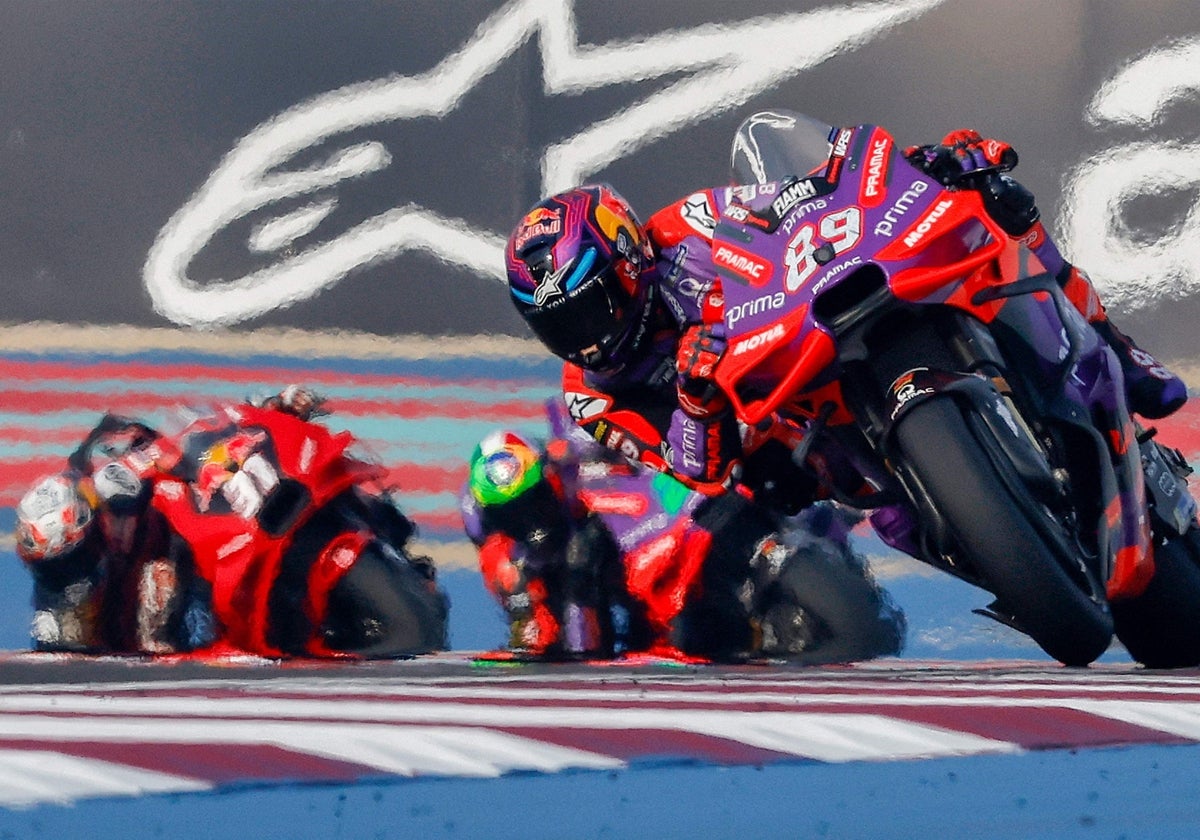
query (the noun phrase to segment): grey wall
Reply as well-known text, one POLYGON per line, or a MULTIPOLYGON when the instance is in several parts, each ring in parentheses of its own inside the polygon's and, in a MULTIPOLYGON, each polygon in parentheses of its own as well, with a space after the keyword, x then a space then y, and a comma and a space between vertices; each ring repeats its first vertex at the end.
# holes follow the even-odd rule
POLYGON ((782 104, 839 123, 886 124, 903 143, 928 142, 961 125, 1008 139, 1022 153, 1021 175, 1056 222, 1068 250, 1096 276, 1125 322, 1162 353, 1193 356, 1191 325, 1200 313, 1200 233, 1192 229, 1200 175, 1200 5, 1188 0, 902 0, 853 4, 695 0, 513 0, 284 2, 277 0, 0 0, 0 319, 194 326, 345 328, 382 333, 524 333, 499 283, 498 244, 524 210, 547 190, 589 177, 611 181, 644 214, 700 186, 725 182, 728 140, 741 117, 759 107, 782 104))

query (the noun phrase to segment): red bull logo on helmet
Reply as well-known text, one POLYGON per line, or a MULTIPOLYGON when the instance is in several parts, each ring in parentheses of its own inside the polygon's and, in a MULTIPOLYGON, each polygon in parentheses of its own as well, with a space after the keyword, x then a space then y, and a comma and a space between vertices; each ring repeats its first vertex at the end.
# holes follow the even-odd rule
POLYGON ((555 235, 561 232, 562 226, 560 211, 542 207, 538 207, 531 211, 522 219, 517 233, 514 238, 514 250, 519 250, 532 239, 541 236, 555 235))

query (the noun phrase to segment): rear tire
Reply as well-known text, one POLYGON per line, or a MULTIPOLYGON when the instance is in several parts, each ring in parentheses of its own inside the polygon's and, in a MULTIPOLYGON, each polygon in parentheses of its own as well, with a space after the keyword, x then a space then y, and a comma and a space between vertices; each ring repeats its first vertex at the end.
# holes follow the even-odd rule
POLYGON ((1155 543, 1155 573, 1145 591, 1138 597, 1111 603, 1117 635, 1134 660, 1150 668, 1176 668, 1200 665, 1200 542, 1200 529, 1194 526, 1186 534, 1155 543))
POLYGON ((1034 518, 1045 515, 1043 526, 1056 527, 1051 515, 1028 497, 1020 499, 1008 488, 1021 486, 1015 475, 1006 481, 973 434, 959 405, 951 396, 934 397, 908 410, 894 431, 906 463, 947 524, 955 544, 1021 630, 1029 635, 1051 656, 1069 666, 1085 666, 1105 652, 1112 640, 1113 620, 1106 604, 1093 601, 1066 570, 1073 560, 1064 546, 1046 538, 1034 518))

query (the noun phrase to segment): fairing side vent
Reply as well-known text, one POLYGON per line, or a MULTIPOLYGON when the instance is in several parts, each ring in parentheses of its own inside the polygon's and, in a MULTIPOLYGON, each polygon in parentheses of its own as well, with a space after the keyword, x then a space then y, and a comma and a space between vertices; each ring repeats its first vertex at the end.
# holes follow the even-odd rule
POLYGON ((890 296, 885 275, 881 268, 872 263, 856 270, 817 296, 813 305, 813 312, 816 320, 832 328, 835 334, 843 331, 888 302, 890 296))

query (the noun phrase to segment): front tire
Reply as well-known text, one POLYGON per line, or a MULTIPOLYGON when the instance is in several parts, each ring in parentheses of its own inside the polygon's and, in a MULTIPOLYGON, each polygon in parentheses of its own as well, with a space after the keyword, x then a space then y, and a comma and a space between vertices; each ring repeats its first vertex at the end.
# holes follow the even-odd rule
POLYGON ((772 591, 763 619, 763 650, 769 656, 778 656, 798 665, 819 665, 859 661, 901 653, 905 637, 906 621, 903 613, 873 579, 863 560, 854 556, 849 546, 830 539, 806 537, 802 542, 790 546, 789 555, 772 591))
POLYGON ((431 578, 404 556, 394 558, 379 545, 372 543, 367 546, 330 593, 327 615, 321 631, 327 645, 331 648, 371 659, 406 657, 445 649, 448 606, 445 596, 431 578))
POLYGON ((1036 641, 1046 653, 1068 666, 1085 666, 1105 652, 1113 637, 1113 619, 1105 603, 1094 601, 1066 570, 1075 561, 1066 548, 1066 541, 1047 538, 1045 532, 1058 526, 1049 513, 1028 496, 1019 499, 1010 488, 1021 486, 1015 475, 1004 477, 972 432, 958 403, 950 395, 931 398, 907 411, 894 430, 905 463, 946 523, 958 552, 967 560, 1020 629, 1036 641))

